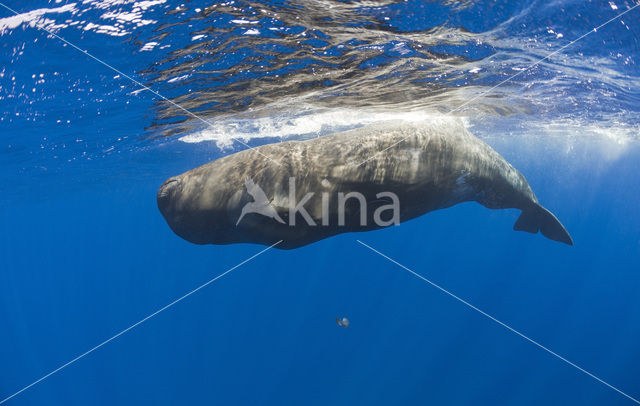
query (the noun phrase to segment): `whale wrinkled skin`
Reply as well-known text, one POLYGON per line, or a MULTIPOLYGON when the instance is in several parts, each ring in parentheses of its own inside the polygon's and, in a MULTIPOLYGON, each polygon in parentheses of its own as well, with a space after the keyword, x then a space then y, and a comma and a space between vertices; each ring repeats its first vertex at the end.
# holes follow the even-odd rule
POLYGON ((554 215, 540 205, 524 176, 488 145, 472 135, 458 119, 434 119, 423 122, 387 122, 303 141, 291 141, 265 145, 226 156, 166 180, 157 193, 158 207, 171 229, 182 238, 197 244, 253 243, 271 245, 282 240, 276 247, 286 249, 297 248, 340 233, 373 230, 382 227, 373 220, 374 208, 390 203, 376 196, 383 192, 393 192, 399 199, 399 221, 403 222, 432 211, 449 207, 462 202, 475 201, 491 209, 517 208, 522 212, 513 229, 533 233, 540 232, 549 239, 573 245, 571 237, 554 215), (344 204, 343 225, 338 222, 338 193, 358 192, 366 198, 366 222, 362 223, 362 207, 355 198, 344 204), (246 189, 253 184, 258 185, 270 201, 255 202, 246 189), (308 193, 314 194, 304 202, 303 208, 308 215, 292 209, 303 200, 308 193), (246 207, 259 204, 268 215, 247 211, 246 207), (295 178, 294 190, 290 190, 291 178, 295 178))

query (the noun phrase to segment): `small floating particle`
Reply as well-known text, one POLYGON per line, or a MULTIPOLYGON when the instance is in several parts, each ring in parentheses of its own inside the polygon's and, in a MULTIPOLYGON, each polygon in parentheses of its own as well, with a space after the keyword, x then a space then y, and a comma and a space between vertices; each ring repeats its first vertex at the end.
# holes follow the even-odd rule
POLYGON ((350 323, 348 319, 345 317, 341 317, 343 318, 336 318, 336 323, 337 325, 342 327, 345 328, 349 327, 350 323))

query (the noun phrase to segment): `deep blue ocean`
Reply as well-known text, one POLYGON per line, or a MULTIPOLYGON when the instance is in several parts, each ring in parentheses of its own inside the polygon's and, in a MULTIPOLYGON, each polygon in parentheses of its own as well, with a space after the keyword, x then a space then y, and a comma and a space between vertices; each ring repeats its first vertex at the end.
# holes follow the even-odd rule
POLYGON ((388 1, 242 1, 98 0, 70 1, 0 0, 0 401, 10 405, 633 405, 640 391, 640 6, 615 19, 639 3, 631 1, 388 1), (294 250, 271 249, 13 397, 20 390, 264 249, 257 245, 193 245, 173 233, 156 207, 156 193, 163 180, 223 156, 267 143, 310 138, 389 119, 413 119, 430 115, 454 115, 525 175, 542 204, 555 213, 573 236, 572 248, 537 235, 512 231, 519 210, 490 210, 476 203, 464 203, 379 231, 340 235, 294 250), (358 239, 571 362, 574 367, 361 245, 358 239), (335 325, 337 316, 351 320, 347 329, 335 325), (75 46, 116 69, 119 73, 78 50, 75 46), (584 371, 625 393, 626 397, 584 371))

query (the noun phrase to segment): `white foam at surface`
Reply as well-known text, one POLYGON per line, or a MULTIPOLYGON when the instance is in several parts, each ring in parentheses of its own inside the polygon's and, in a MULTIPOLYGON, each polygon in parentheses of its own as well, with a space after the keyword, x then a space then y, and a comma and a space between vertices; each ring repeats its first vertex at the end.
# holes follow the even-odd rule
POLYGON ((134 8, 140 8, 143 10, 145 10, 152 6, 158 5, 166 3, 166 0, 144 0, 146 1, 141 1, 137 2, 134 4, 134 8))
POLYGON ((559 139, 564 141, 566 150, 565 152, 569 155, 576 144, 585 140, 590 140, 598 142, 600 155, 605 161, 614 162, 623 156, 627 151, 630 143, 640 141, 640 129, 638 126, 630 125, 613 121, 596 124, 592 123, 581 123, 574 120, 564 120, 550 123, 541 123, 531 126, 532 130, 539 129, 537 130, 543 137, 559 139))
POLYGON ((167 79, 167 83, 172 83, 176 82, 181 81, 188 78, 191 75, 187 74, 186 75, 182 75, 177 77, 172 78, 168 80, 167 79))
POLYGON ((553 120, 538 120, 534 117, 524 117, 505 118, 493 117, 481 120, 470 120, 470 132, 486 140, 491 139, 512 139, 514 143, 524 146, 542 143, 548 146, 555 153, 559 153, 563 158, 589 165, 589 162, 583 162, 578 152, 590 149, 598 151, 598 164, 611 164, 623 157, 629 152, 637 148, 640 143, 640 124, 624 123, 624 117, 612 115, 608 117, 601 117, 596 121, 588 122, 582 119, 560 118, 553 120))
POLYGON ((230 21, 230 22, 236 24, 256 24, 259 22, 257 21, 253 21, 241 19, 235 19, 230 21))
POLYGON ((460 120, 459 118, 421 111, 407 112, 392 112, 384 113, 351 109, 335 109, 319 111, 306 110, 302 108, 303 112, 297 115, 284 115, 273 117, 264 117, 248 119, 229 119, 215 122, 212 126, 191 133, 181 137, 180 141, 187 143, 214 142, 222 149, 230 147, 236 139, 246 142, 257 139, 279 139, 283 140, 296 139, 302 139, 329 134, 335 132, 384 121, 399 120, 415 122, 427 119, 436 120, 460 120))
POLYGON ((223 150, 242 148, 234 139, 247 143, 261 139, 267 142, 308 139, 379 122, 397 120, 414 122, 423 120, 460 122, 473 133, 481 138, 511 138, 518 143, 540 137, 560 141, 565 152, 570 156, 574 147, 589 140, 598 143, 604 162, 614 162, 626 154, 631 143, 640 141, 640 126, 625 124, 614 117, 594 123, 587 123, 560 119, 553 121, 536 121, 529 118, 504 118, 494 117, 488 122, 470 117, 459 117, 431 111, 402 111, 380 112, 345 108, 320 110, 309 106, 301 107, 297 114, 285 113, 266 117, 250 118, 231 117, 214 121, 212 126, 195 131, 183 136, 179 140, 186 143, 212 142, 219 148, 223 150))
MULTIPOLYGON (((58 13, 73 12, 75 9, 76 3, 71 3, 69 4, 55 8, 43 8, 34 10, 24 13, 0 19, 0 35, 5 34, 8 30, 16 28, 25 22, 34 28, 40 17, 48 13, 58 13)), ((41 21, 41 25, 45 26, 54 22, 46 19, 45 21, 41 21)))
POLYGON ((49 31, 56 32, 62 29, 75 26, 85 31, 91 31, 101 34, 120 37, 129 34, 134 30, 144 26, 157 23, 157 21, 143 18, 145 11, 154 6, 165 3, 167 0, 151 0, 135 2, 131 0, 83 0, 77 8, 78 3, 71 3, 55 8, 41 8, 0 19, 0 34, 1 36, 25 23, 31 28, 44 28, 49 31), (99 18, 114 21, 114 25, 107 25, 98 24, 97 21, 89 22, 80 19, 80 16, 92 9, 103 10, 113 10, 113 6, 126 6, 130 10, 106 11, 99 18), (69 13, 73 16, 78 16, 76 22, 72 19, 66 19, 65 23, 57 23, 52 19, 46 18, 46 14, 59 14, 62 13, 69 13))
POLYGON ((140 50, 141 51, 150 51, 154 49, 154 47, 160 44, 157 42, 153 42, 153 41, 145 44, 140 50))

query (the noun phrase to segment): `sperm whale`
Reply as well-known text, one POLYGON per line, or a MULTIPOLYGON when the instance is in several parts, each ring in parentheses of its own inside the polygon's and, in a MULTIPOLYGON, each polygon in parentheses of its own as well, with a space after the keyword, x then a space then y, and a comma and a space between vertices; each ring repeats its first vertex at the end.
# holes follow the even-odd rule
POLYGON ((475 201, 490 209, 516 208, 522 211, 514 226, 515 230, 541 234, 552 240, 574 245, 570 235, 557 218, 540 204, 524 176, 488 145, 470 133, 459 119, 434 119, 421 122, 393 121, 359 128, 303 141, 292 141, 270 144, 228 155, 166 180, 157 192, 157 204, 168 225, 180 237, 197 244, 255 243, 269 245, 282 240, 276 247, 287 249, 297 248, 340 233, 373 230, 406 221, 435 210, 447 208, 462 202, 475 201), (279 164, 268 158, 273 157, 279 164))

